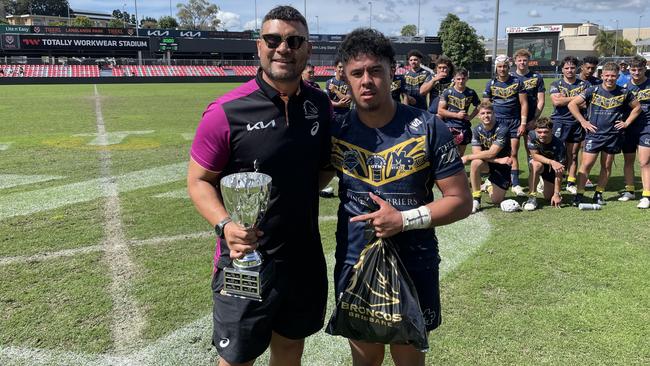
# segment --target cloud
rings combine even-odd
[[[554,9],[570,10],[571,9],[583,12],[598,12],[621,11],[644,11],[650,4],[650,0],[621,0],[617,1],[603,0],[587,0],[571,2],[563,2],[559,3],[555,0],[522,0],[522,3],[527,3],[534,4],[538,6],[550,6]]]
[[[470,25],[472,23],[485,23],[492,22],[493,20],[493,16],[489,15],[481,14],[474,14],[469,16],[468,20],[470,21]]]
[[[353,16],[351,20],[351,22],[358,22],[360,21],[359,16],[360,15],[357,14],[353,15]]]
[[[256,22],[254,19],[246,22],[243,26],[243,30],[254,30],[257,24],[257,27],[261,27],[262,20],[259,17],[257,20],[257,23]]]
[[[469,9],[466,7],[458,5],[458,6],[453,7],[452,12],[456,14],[465,14],[469,12]]]
[[[394,14],[388,15],[384,13],[380,13],[376,14],[373,14],[373,21],[376,21],[380,23],[388,23],[401,22],[401,18],[398,14]]]
[[[217,14],[217,18],[221,20],[220,27],[222,29],[229,29],[227,30],[239,29],[241,26],[240,15],[235,13],[225,11],[221,11]]]
[[[540,17],[541,17],[541,15],[537,10],[533,9],[528,12],[528,16],[531,17],[535,18]]]

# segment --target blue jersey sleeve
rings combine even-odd
[[[449,101],[449,95],[451,94],[451,90],[449,89],[445,89],[442,93],[440,99],[445,101],[445,103],[448,103]]]
[[[523,83],[518,79],[517,80],[517,89],[520,95],[521,94],[527,94],[527,91],[525,87],[525,84]]]
[[[472,134],[471,145],[474,146],[481,146],[481,144],[479,136],[480,135],[479,130],[479,126],[477,126],[472,129]]]
[[[465,169],[459,155],[458,150],[451,134],[448,128],[443,121],[433,115],[427,122],[429,129],[428,135],[429,147],[429,159],[431,166],[431,174],[435,180],[443,179],[453,175]]]
[[[559,86],[560,80],[557,80],[553,82],[552,83],[549,90],[549,94],[560,94],[561,92]]]
[[[492,97],[491,87],[492,85],[492,80],[489,80],[486,84],[486,86],[483,95],[484,98],[488,98],[491,99]]]
[[[502,125],[498,125],[497,127],[496,125],[496,130],[495,134],[496,134],[493,144],[495,144],[500,147],[503,148],[507,145],[505,144],[510,144],[509,130],[503,126]]]
[[[471,89],[469,89],[469,91],[471,95],[471,104],[475,106],[478,106],[480,103],[480,99],[477,94],[475,90]]]
[[[591,86],[583,91],[579,96],[588,103],[591,101],[593,94],[598,87],[596,86]]]
[[[540,92],[544,92],[546,91],[544,81],[542,76],[541,75],[537,75],[538,82],[537,83],[537,89],[538,93]]]

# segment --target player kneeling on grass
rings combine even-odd
[[[531,154],[529,182],[529,187],[536,187],[541,176],[544,183],[543,195],[545,199],[550,201],[551,205],[559,208],[562,200],[560,193],[566,158],[566,149],[561,140],[552,134],[552,123],[548,117],[541,117],[535,123],[535,129],[529,132],[527,145]],[[523,207],[524,210],[531,211],[537,209],[537,192],[534,191],[529,193],[529,198]]]
[[[585,184],[589,173],[595,163],[599,153],[601,153],[601,168],[596,191],[593,198],[594,202],[601,205],[605,204],[602,194],[609,179],[615,154],[620,153],[623,141],[623,132],[631,125],[641,112],[640,104],[629,89],[616,85],[619,69],[615,62],[608,62],[603,67],[602,77],[603,81],[602,85],[589,87],[575,99],[570,102],[568,106],[571,113],[586,131],[584,152],[582,162],[578,172],[577,193],[572,205],[577,206],[583,201]],[[580,108],[583,104],[587,106],[587,119],[582,115]],[[625,118],[628,111],[629,115]]]
[[[512,161],[511,154],[511,144],[509,136],[509,127],[502,123],[497,124],[494,116],[492,103],[485,100],[478,107],[480,124],[473,129],[472,138],[472,153],[462,157],[463,163],[471,162],[470,169],[470,178],[472,190],[473,202],[472,213],[476,213],[480,208],[481,198],[481,172],[489,171],[489,179],[492,184],[488,191],[493,204],[499,204],[504,198],[507,190],[511,184],[511,177],[510,173]]]

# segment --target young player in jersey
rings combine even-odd
[[[449,58],[442,56],[437,59],[435,64],[436,66],[435,75],[430,75],[420,89],[421,95],[428,95],[430,103],[428,111],[434,114],[438,114],[438,109],[440,97],[443,91],[449,88],[452,84],[455,73],[455,68],[452,61]]]
[[[318,226],[318,204],[319,172],[329,161],[331,106],[325,94],[301,82],[301,74],[311,53],[307,21],[296,9],[289,6],[277,6],[263,18],[257,49],[261,65],[256,77],[215,100],[204,113],[192,144],[187,176],[188,192],[197,210],[215,229],[217,240],[212,286],[214,327],[212,341],[220,356],[219,366],[235,365],[252,366],[257,357],[270,347],[270,366],[300,366],[304,345],[304,338],[319,331],[323,326],[327,294],[327,273]],[[256,170],[271,176],[270,200],[264,216],[259,223],[259,230],[247,229],[232,220],[223,203],[218,182],[223,177],[236,172],[250,172]],[[269,283],[260,301],[224,294],[224,269],[231,261],[257,249],[265,257],[262,266],[274,266],[274,276],[267,277]]]
[[[503,124],[508,127],[511,146],[512,168],[511,174],[512,192],[518,196],[525,196],[523,189],[520,185],[519,178],[518,152],[520,144],[520,137],[525,135],[528,118],[528,110],[529,108],[527,96],[523,83],[509,73],[509,61],[507,56],[501,55],[495,59],[496,74],[497,78],[488,81],[483,96],[484,100],[490,100],[493,104],[495,117],[498,124]]]
[[[574,99],[579,98],[579,96],[590,84],[576,77],[576,70],[579,61],[574,56],[567,56],[561,62],[560,67],[562,71],[562,78],[553,82],[549,91],[554,109],[551,115],[551,120],[553,123],[553,134],[565,144],[567,154],[566,161],[568,175],[567,182],[567,190],[573,194],[577,193],[576,183],[577,179],[578,155],[581,143],[584,139],[584,129],[571,113],[568,108],[568,104]]]
[[[321,89],[319,84],[315,81],[315,69],[313,65],[309,63],[308,63],[302,73],[302,78],[304,82],[310,86],[320,90]]]
[[[580,96],[569,103],[568,107],[573,116],[578,120],[586,131],[584,152],[578,174],[577,191],[574,201],[574,205],[579,205],[583,199],[586,179],[600,152],[601,155],[601,168],[595,194],[593,198],[594,203],[605,204],[603,194],[610,175],[615,153],[620,154],[623,140],[623,131],[631,125],[641,112],[639,103],[629,90],[616,85],[616,80],[618,76],[618,65],[612,62],[608,62],[603,67],[603,84],[587,88]],[[583,103],[587,109],[586,119],[580,111],[580,107]],[[632,110],[626,118],[628,108]]]
[[[344,78],[343,69],[343,65],[339,60],[335,60],[334,64],[335,68],[335,76],[326,81],[325,90],[332,104],[335,116],[343,115],[350,110],[351,100],[347,83]]]
[[[624,169],[625,189],[618,201],[626,201],[634,198],[634,160],[638,149],[638,157],[640,165],[642,185],[643,185],[642,197],[637,207],[641,209],[646,209],[650,208],[650,81],[646,76],[646,62],[645,58],[638,56],[634,56],[630,62],[630,68],[631,80],[626,86],[635,96],[641,107],[642,112],[632,124],[632,125],[625,130],[625,136],[622,150],[624,154]]]
[[[340,46],[339,51],[357,108],[332,128],[332,164],[339,178],[339,197],[341,201],[338,212],[335,281],[337,299],[347,286],[354,267],[366,243],[363,233],[369,223],[379,238],[390,238],[396,247],[403,263],[416,288],[427,331],[435,329],[441,323],[438,271],[439,259],[435,227],[451,223],[468,216],[471,210],[471,197],[466,176],[451,134],[441,120],[425,111],[394,102],[390,96],[391,68],[395,54],[390,40],[378,31],[366,28],[355,30],[348,34]],[[386,345],[349,339],[353,365],[381,365],[385,354]],[[425,366],[425,354],[412,345],[390,344],[388,349],[396,366]],[[432,188],[434,184],[442,191],[440,199],[433,200]],[[380,208],[370,214],[368,206],[369,199]]]
[[[391,68],[393,75],[393,79],[391,83],[391,97],[398,103],[408,104],[407,103],[406,84],[405,80],[404,75],[398,75],[396,72],[397,68],[396,64],[392,64]]]
[[[476,92],[472,89],[466,86],[468,78],[468,70],[461,68],[456,71],[453,79],[454,83],[453,86],[443,91],[439,103],[438,113],[446,123],[450,130],[458,147],[459,152],[461,156],[465,153],[467,144],[471,143],[472,134],[470,121],[475,117],[478,112],[478,106],[480,100]],[[474,106],[472,113],[469,113],[470,106]]]
[[[416,50],[411,50],[408,54],[408,60],[410,69],[404,76],[406,84],[405,85],[407,96],[408,94],[407,100],[408,104],[417,108],[424,110],[428,108],[426,96],[421,93],[421,87],[431,74],[430,72],[421,67],[422,58],[424,57],[420,51]]]
[[[489,170],[489,179],[492,184],[488,191],[493,204],[499,204],[504,198],[507,191],[511,184],[511,177],[510,173],[512,164],[509,126],[507,124],[496,120],[493,105],[489,100],[483,100],[478,107],[478,115],[480,122],[473,130],[471,143],[472,147],[472,153],[461,157],[464,164],[470,162],[470,181],[472,189],[473,203],[472,213],[477,213],[481,206],[481,172]]]
[[[539,74],[531,71],[528,66],[531,55],[529,51],[525,49],[521,49],[516,51],[513,57],[515,62],[516,70],[512,75],[516,77],[522,83],[527,95],[528,107],[528,113],[527,118],[528,124],[533,130],[535,120],[540,116],[544,108],[545,102],[545,87],[543,77]]]
[[[528,149],[531,155],[529,181],[529,187],[537,187],[540,177],[544,183],[543,194],[544,198],[550,202],[551,206],[556,207],[560,207],[562,198],[560,193],[566,159],[566,150],[563,142],[552,134],[552,125],[551,120],[547,117],[541,117],[536,120],[534,130],[529,131],[527,141]],[[527,202],[523,205],[523,209],[529,211],[535,210],[538,206],[537,199],[537,191],[531,191]]]
[[[579,79],[588,82],[591,86],[598,85],[602,84],[602,79],[598,78],[594,76],[596,70],[599,63],[599,58],[592,56],[588,56],[583,58],[582,64],[580,67],[580,72],[578,76]]]

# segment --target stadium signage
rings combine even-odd
[[[3,49],[25,49],[44,50],[63,49],[86,50],[149,50],[149,39],[142,37],[115,37],[73,36],[28,35],[18,35],[18,48],[5,48],[7,43],[3,38]]]
[[[30,31],[30,27],[28,26],[20,26],[4,25],[0,25],[0,33],[29,33]]]
[[[562,32],[562,25],[542,25],[544,26],[539,26],[517,27],[506,27],[506,33],[533,33],[556,32]]]

